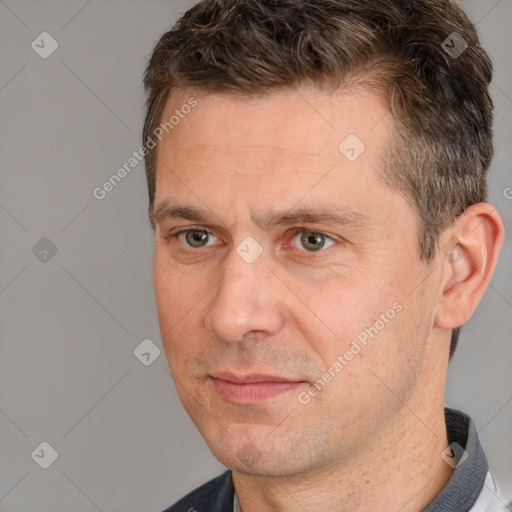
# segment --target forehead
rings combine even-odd
[[[265,201],[281,202],[276,207],[286,208],[301,200],[313,205],[322,198],[324,207],[329,203],[353,209],[357,198],[369,187],[382,186],[378,173],[382,167],[386,146],[393,126],[388,107],[382,96],[373,91],[361,88],[328,93],[309,88],[299,88],[280,91],[260,97],[243,97],[231,94],[202,94],[189,88],[177,91],[169,98],[162,117],[163,124],[173,116],[175,122],[158,144],[155,207],[170,199],[170,193],[179,201],[185,197],[198,206],[208,200],[212,206],[222,207],[228,199],[233,206],[240,202],[266,209]],[[182,107],[190,103],[192,97],[196,103],[193,109]]]
[[[263,156],[272,153],[273,158],[302,160],[306,155],[320,159],[339,158],[339,145],[350,133],[362,141],[370,153],[374,153],[379,143],[392,127],[392,119],[386,99],[374,89],[358,87],[330,92],[325,92],[309,87],[298,87],[293,89],[284,89],[256,97],[233,94],[207,94],[188,89],[179,89],[169,97],[162,116],[162,124],[172,118],[179,122],[163,134],[164,139],[173,139],[172,152],[167,152],[167,156],[179,155],[191,158],[195,154],[187,154],[190,148],[212,153],[212,158],[226,150],[233,155],[257,150]],[[192,110],[186,107],[192,96],[197,104]],[[170,150],[170,145],[159,144],[159,149]],[[180,119],[175,115],[181,113]]]

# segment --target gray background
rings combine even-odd
[[[192,2],[116,0],[6,0],[0,2],[0,145],[1,161],[0,204],[1,249],[0,254],[0,511],[5,512],[160,511],[193,487],[220,473],[223,468],[213,457],[179,404],[163,352],[150,366],[144,366],[132,353],[142,340],[150,338],[161,349],[152,285],[152,233],[146,217],[147,193],[142,161],[102,202],[93,197],[92,190],[101,185],[140,147],[144,97],[141,82],[147,57],[157,39]],[[491,200],[505,220],[507,235],[495,277],[474,317],[463,330],[460,345],[450,370],[446,404],[466,411],[475,419],[489,461],[506,497],[512,496],[512,334],[512,200],[505,199],[504,190],[511,185],[512,74],[509,60],[512,40],[512,0],[463,1],[495,63],[496,153],[490,176]],[[51,56],[44,60],[30,46],[41,32],[48,31],[60,46]],[[60,454],[48,469],[42,469],[30,455],[45,440]],[[44,256],[31,250],[43,236],[51,240],[58,252]]]

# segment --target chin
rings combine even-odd
[[[210,447],[213,454],[219,462],[231,470],[241,474],[253,475],[265,477],[285,477],[300,474],[308,469],[298,462],[300,461],[291,460],[287,454],[282,453],[269,445],[267,450],[263,451],[251,442],[247,442],[239,447],[236,447],[232,450],[226,450],[225,446],[220,447],[218,450],[211,446]]]

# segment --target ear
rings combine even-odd
[[[492,278],[504,236],[504,226],[502,220],[495,207],[487,203],[479,203],[469,206],[466,211],[458,217],[456,223],[448,229],[441,239],[441,245],[438,256],[441,267],[437,306],[435,315],[434,326],[442,328],[453,329],[465,323],[473,314]]]

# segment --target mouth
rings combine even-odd
[[[296,390],[307,381],[297,379],[265,374],[260,374],[236,375],[230,372],[220,372],[209,376],[217,393],[225,400],[232,403],[242,405],[261,404],[284,393]]]

